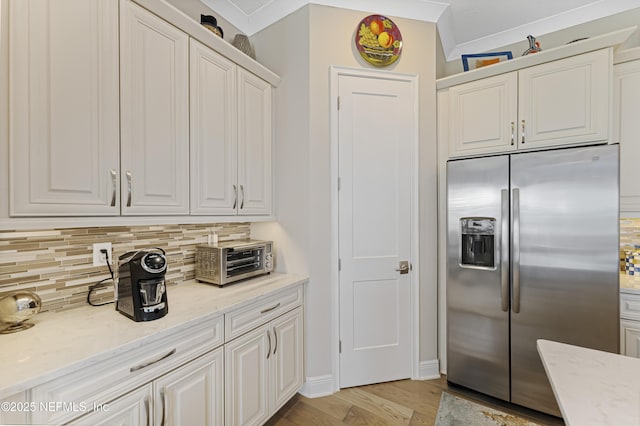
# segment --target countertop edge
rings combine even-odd
[[[636,380],[640,372],[640,359],[603,351],[541,339],[536,342],[538,352],[564,419],[567,425],[591,426],[640,424],[640,388]]]

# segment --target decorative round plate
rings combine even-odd
[[[355,37],[355,44],[358,51],[363,58],[368,62],[376,66],[386,66],[391,64],[399,58],[402,48],[402,36],[397,26],[389,18],[379,15],[369,15],[359,22]]]

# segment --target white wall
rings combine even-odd
[[[338,315],[332,311],[331,254],[331,195],[330,109],[329,66],[343,66],[355,68],[374,68],[361,58],[354,46],[356,26],[367,13],[316,5],[308,5],[252,37],[259,61],[283,77],[283,83],[276,90],[276,194],[277,223],[253,225],[253,236],[272,238],[279,242],[279,268],[309,274],[311,278],[307,291],[306,325],[307,341],[306,376],[312,381],[331,380],[332,366],[331,315]],[[384,70],[419,75],[420,97],[419,101],[420,159],[419,189],[420,193],[420,360],[428,362],[437,359],[436,212],[435,66],[436,32],[434,24],[390,17],[399,27],[403,37],[402,58]],[[299,261],[303,266],[294,265]]]

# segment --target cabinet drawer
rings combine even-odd
[[[624,319],[633,319],[640,320],[640,294],[636,295],[636,294],[621,293],[620,298],[620,317]]]
[[[303,299],[303,289],[301,285],[297,287],[283,291],[262,300],[250,304],[236,310],[230,312],[225,315],[225,343],[281,315],[298,306],[302,305]]]
[[[32,401],[43,402],[52,402],[92,407],[96,404],[104,404],[140,385],[145,383],[223,344],[223,316],[199,323],[190,328],[142,345],[138,348],[122,353],[102,362],[94,364],[39,386],[32,388]],[[57,411],[37,411],[32,414],[32,421],[37,424],[60,424],[86,413],[79,411],[61,409]]]

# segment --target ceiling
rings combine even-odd
[[[221,15],[242,32],[250,36],[309,3],[358,10],[365,12],[437,23],[444,51],[448,60],[458,59],[462,53],[481,53],[523,40],[529,33],[538,36],[627,10],[640,7],[640,0],[459,0],[396,0],[383,2],[379,0],[200,0]]]

